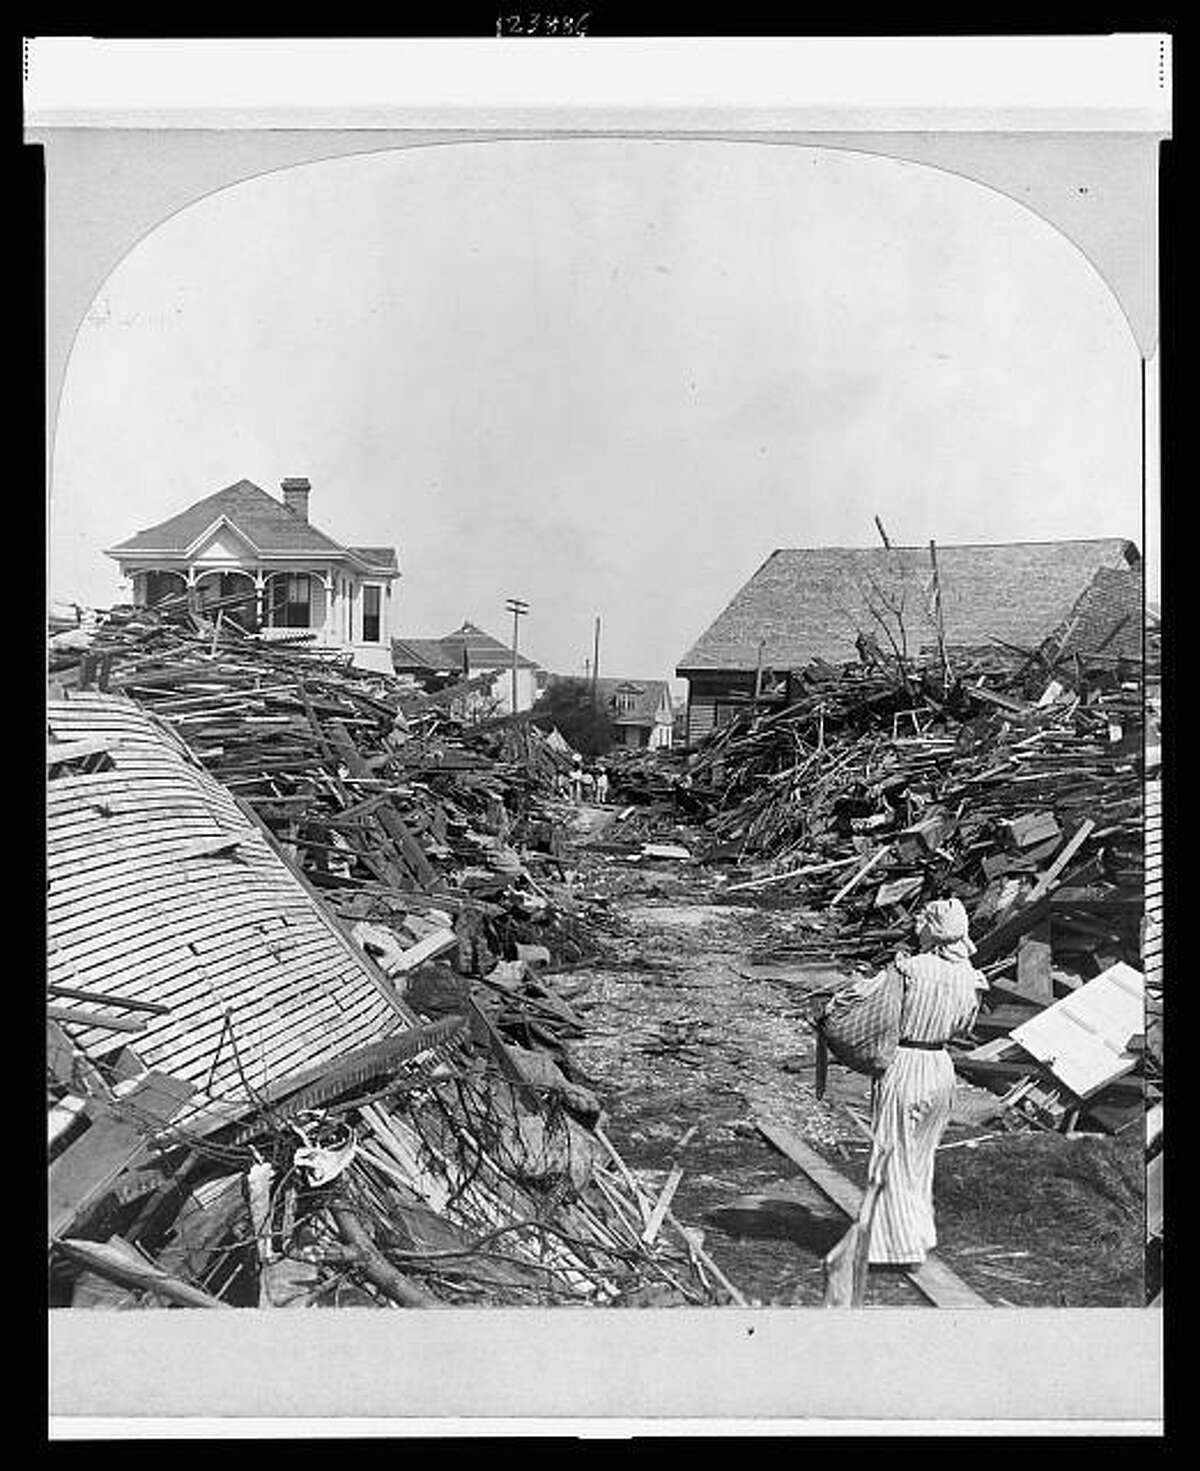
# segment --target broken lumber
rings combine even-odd
[[[791,1131],[756,1118],[757,1127],[772,1144],[794,1162],[831,1201],[853,1219],[857,1219],[863,1198],[863,1192],[831,1166],[813,1149]],[[922,1265],[905,1274],[930,1302],[941,1308],[987,1307],[987,1301],[976,1293],[931,1252]]]
[[[681,1166],[675,1164],[670,1171],[661,1193],[651,1212],[641,1239],[645,1245],[650,1246],[654,1243],[670,1205],[681,1181],[684,1173]]]
[[[63,1254],[102,1276],[121,1285],[152,1292],[182,1306],[232,1310],[231,1306],[199,1288],[165,1272],[118,1235],[104,1243],[70,1238],[56,1240],[54,1244]]]
[[[888,1150],[881,1153],[876,1169],[863,1195],[855,1222],[823,1260],[825,1288],[824,1307],[861,1307],[865,1301],[869,1259],[870,1236],[878,1199],[883,1187],[886,1167],[892,1151]]]

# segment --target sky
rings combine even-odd
[[[601,617],[601,674],[662,679],[776,547],[876,545],[875,515],[901,545],[1141,535],[1139,356],[1114,296],[1076,248],[1041,219],[990,190],[935,169],[835,150],[717,142],[589,139],[468,144],[375,154],[282,170],[209,195],[155,229],[114,269],[82,323],[67,367],[51,469],[50,595],[105,607],[127,595],[103,549],[243,477],[274,493],[289,475],[311,479],[310,520],[340,542],[397,546],[401,569],[392,632],[437,637],[469,620],[508,640],[507,597],[528,601],[520,648],[552,671],[582,674]]]

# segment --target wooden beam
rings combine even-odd
[[[64,1254],[107,1279],[140,1291],[151,1291],[181,1306],[232,1310],[232,1306],[188,1282],[166,1272],[118,1235],[114,1235],[106,1243],[69,1239],[58,1240],[54,1243]]]
[[[1090,818],[1084,820],[1063,849],[1059,856],[1040,878],[1034,889],[1030,894],[1027,902],[1031,905],[1041,900],[1055,883],[1059,875],[1076,852],[1096,827],[1096,822]]]
[[[190,1084],[165,1074],[150,1073],[130,1092],[110,1105],[96,1102],[89,1106],[95,1117],[89,1129],[51,1164],[49,1177],[50,1233],[54,1238],[68,1231],[87,1209],[94,1204],[125,1170],[151,1156],[150,1138],[155,1121],[165,1122],[177,1113],[194,1091]]]
[[[838,1172],[814,1150],[790,1130],[756,1119],[757,1127],[769,1141],[796,1164],[831,1201],[853,1220],[857,1220],[863,1202],[864,1192]],[[906,1274],[922,1294],[938,1308],[977,1308],[991,1306],[940,1260],[930,1254],[918,1268]]]
[[[142,1020],[135,1020],[124,1017],[106,1016],[102,1014],[56,1005],[47,1005],[47,1015],[50,1020],[63,1024],[98,1029],[131,1033],[140,1033],[146,1030],[148,1024]]]
[[[394,844],[403,863],[420,885],[431,891],[440,885],[441,878],[421,846],[395,809],[382,804],[377,812],[380,824]],[[367,763],[353,742],[344,724],[334,719],[329,725],[329,736],[332,744],[352,777],[365,778],[372,775]]]

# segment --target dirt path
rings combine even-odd
[[[718,875],[691,864],[639,863],[602,850],[609,812],[581,809],[576,856],[588,892],[608,897],[612,918],[602,940],[603,958],[563,976],[590,1031],[570,1052],[606,1102],[609,1133],[627,1160],[652,1189],[662,1187],[682,1136],[698,1125],[678,1159],[685,1172],[673,1206],[680,1219],[704,1230],[706,1249],[749,1298],[767,1305],[817,1305],[822,1297],[821,1258],[846,1228],[846,1219],[756,1130],[755,1117],[784,1125],[806,1139],[849,1177],[862,1183],[868,1150],[859,1121],[870,1111],[867,1080],[832,1067],[826,1101],[815,1100],[813,1034],[803,1018],[803,987],[794,967],[753,967],[747,956],[780,919],[762,909],[720,902]],[[1059,1135],[999,1134],[992,1096],[963,1086],[938,1165],[939,1256],[989,1301],[1017,1305],[1128,1305],[1140,1301],[1140,1211],[1133,1182],[1141,1161],[1127,1140],[1068,1140]],[[926,1302],[904,1277],[872,1273],[867,1305],[924,1306]],[[1029,1196],[1005,1216],[1002,1202],[1016,1200],[1012,1175]],[[1029,1180],[1034,1160],[1043,1171],[1043,1190]]]

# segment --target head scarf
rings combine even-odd
[[[924,906],[917,916],[917,933],[922,945],[947,960],[967,963],[976,948],[969,937],[969,921],[964,906],[957,898],[932,901]]]

